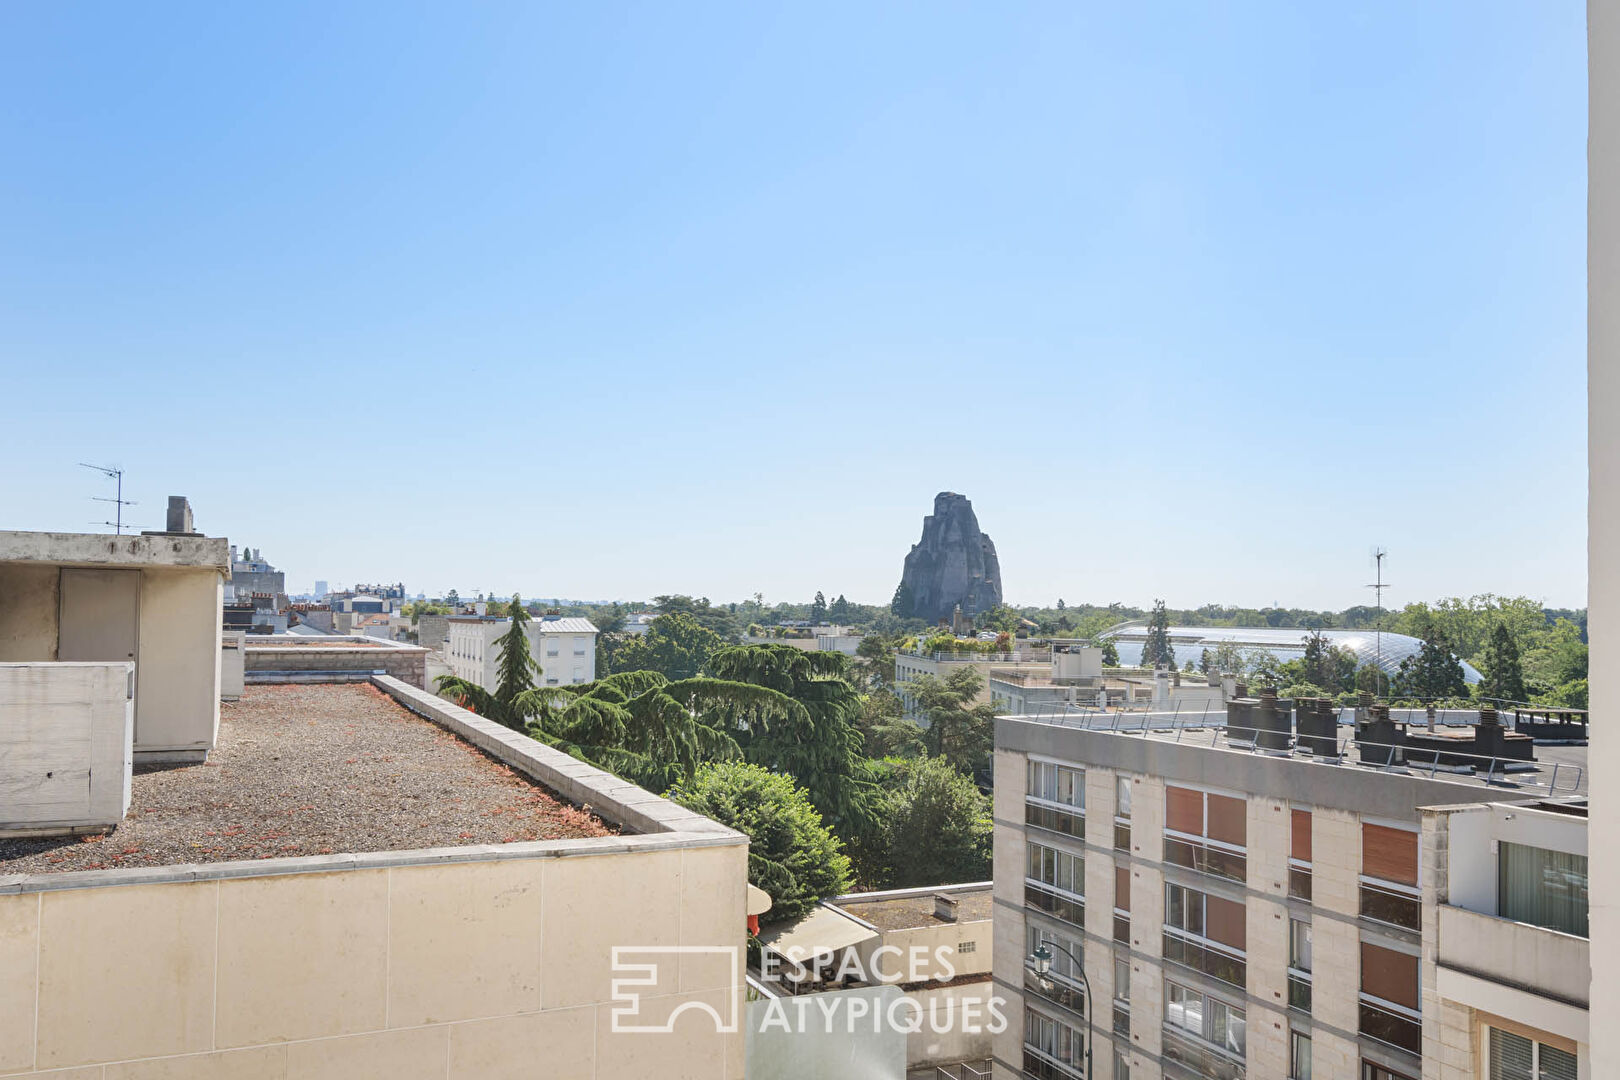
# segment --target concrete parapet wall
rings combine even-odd
[[[256,645],[250,635],[244,647],[246,682],[253,683],[282,681],[275,677],[282,673],[349,672],[369,674],[381,671],[420,689],[426,686],[426,650],[417,646],[367,639],[367,645],[324,644],[303,646],[291,644]]]

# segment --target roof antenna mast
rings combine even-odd
[[[114,521],[91,522],[91,524],[109,525],[115,527],[116,534],[121,535],[124,524],[122,520],[123,507],[137,505],[133,500],[122,500],[122,480],[123,472],[121,468],[102,466],[79,462],[80,466],[100,472],[117,483],[114,498],[98,497],[90,497],[95,501],[109,502],[115,504],[116,509]]]
[[[1376,618],[1375,625],[1375,638],[1376,664],[1379,672],[1382,672],[1381,631],[1381,624],[1383,612],[1382,601],[1383,590],[1389,586],[1382,579],[1382,565],[1388,550],[1375,546],[1372,553],[1376,571],[1376,582],[1365,586],[1375,591]]]

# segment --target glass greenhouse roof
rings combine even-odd
[[[1301,657],[1304,652],[1304,639],[1314,631],[1303,628],[1172,627],[1168,633],[1179,664],[1191,659],[1196,664],[1203,649],[1213,650],[1224,644],[1243,649],[1262,649],[1270,652],[1283,662]],[[1324,629],[1319,632],[1332,643],[1351,652],[1360,664],[1374,664],[1393,676],[1401,661],[1418,653],[1424,643],[1418,638],[1388,631]],[[1116,643],[1123,665],[1139,664],[1146,635],[1145,625],[1134,625],[1104,633]],[[1481,674],[1465,661],[1461,661],[1466,681],[1471,684],[1480,682]]]

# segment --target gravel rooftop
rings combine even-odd
[[[407,711],[370,684],[250,685],[239,702],[222,704],[219,744],[204,765],[136,767],[130,813],[112,834],[87,838],[0,839],[0,874],[26,874],[527,841],[603,836],[616,831],[436,725]]]
[[[898,930],[943,925],[944,921],[935,917],[934,900],[932,894],[923,896],[865,901],[836,902],[838,907],[884,930]],[[941,889],[958,901],[956,922],[960,923],[991,918],[993,901],[992,889],[988,888],[959,892]]]

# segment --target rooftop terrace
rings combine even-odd
[[[1310,740],[1291,734],[1286,737],[1287,749],[1266,750],[1250,739],[1230,736],[1224,707],[1216,705],[1207,709],[1150,711],[1127,709],[1088,709],[1069,706],[1047,706],[1031,714],[1001,717],[997,720],[1084,731],[1122,738],[1286,759],[1318,765],[1323,768],[1363,770],[1492,788],[1507,795],[1566,797],[1587,794],[1587,746],[1536,742],[1533,762],[1490,758],[1449,751],[1439,755],[1408,747],[1408,764],[1386,764],[1391,755],[1389,745],[1357,741],[1354,727],[1344,723],[1342,713],[1334,744],[1339,758],[1314,755],[1305,749]],[[1406,717],[1413,736],[1427,733],[1421,710],[1410,710]],[[1456,721],[1437,723],[1437,732],[1461,732],[1472,727]]]
[[[993,891],[989,884],[966,888],[945,886],[928,890],[905,890],[917,895],[893,896],[875,896],[871,899],[837,898],[830,903],[885,932],[946,925],[953,921],[939,918],[936,914],[935,893],[943,893],[957,901],[955,924],[990,919],[993,906]]]
[[[222,704],[219,742],[206,765],[137,767],[130,812],[114,832],[103,837],[0,840],[0,876],[293,857],[606,836],[617,831],[440,726],[408,710],[370,684],[250,685],[239,702]]]

